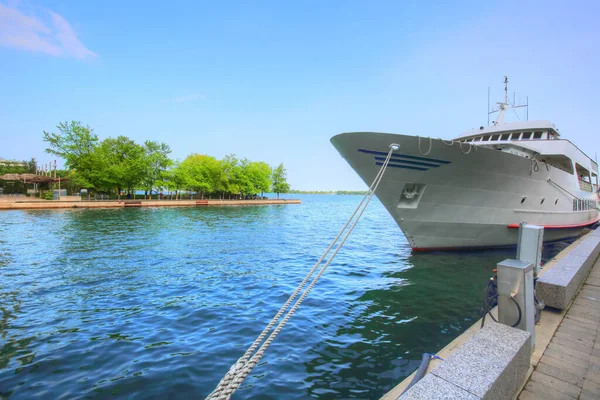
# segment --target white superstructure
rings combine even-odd
[[[506,95],[504,103],[499,103],[498,118],[492,125],[468,132],[452,140],[445,140],[387,133],[359,132],[344,133],[333,137],[331,142],[367,185],[373,181],[392,143],[397,143],[401,147],[394,154],[376,195],[393,217],[414,250],[422,250],[508,246],[516,244],[519,222],[545,226],[544,240],[549,241],[576,236],[585,228],[599,221],[598,198],[598,164],[571,142],[561,137],[555,126],[548,121],[529,121],[504,123],[505,112],[518,106],[510,105]]]

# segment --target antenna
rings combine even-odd
[[[491,111],[489,107],[490,95],[490,89],[488,86],[488,126],[489,124],[489,115],[493,113],[499,113],[495,121],[491,121],[495,126],[500,124],[504,124],[504,119],[506,111],[512,108],[519,120],[520,118],[514,109],[524,107],[528,107],[528,97],[527,100],[527,104],[522,104],[516,105],[516,92],[513,92],[513,103],[511,104],[508,97],[508,77],[504,75],[504,85],[505,97],[504,102],[497,102],[498,108],[492,107]],[[527,110],[526,117],[528,121],[528,108]]]
[[[488,114],[487,124],[489,127],[489,121],[490,109],[489,111],[490,103],[490,88],[488,85],[488,106],[487,104]]]
[[[526,119],[528,122],[528,95],[526,98]]]

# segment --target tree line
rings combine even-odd
[[[223,199],[227,196],[242,197],[254,196],[268,192],[286,193],[290,190],[283,162],[274,168],[262,161],[251,161],[245,158],[239,160],[233,153],[220,160],[208,155],[193,153],[182,161],[170,159],[171,149],[167,144],[155,141],[145,141],[142,145],[125,136],[100,140],[89,125],[84,126],[78,121],[60,123],[57,127],[58,132],[43,132],[47,147],[46,152],[62,158],[67,168],[65,178],[69,178],[70,186],[100,193],[116,193],[119,198],[122,192],[132,193],[137,190],[144,190],[146,194],[163,190],[174,191],[177,199],[182,190],[194,192],[201,197],[211,194],[217,195]]]

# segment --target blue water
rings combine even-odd
[[[302,195],[302,205],[240,207],[25,211],[0,211],[0,398],[185,398],[206,396],[272,317],[321,254],[360,200],[359,196]],[[234,397],[239,398],[378,398],[415,369],[422,352],[436,352],[478,319],[484,286],[497,262],[514,256],[514,250],[470,253],[413,254],[399,229],[377,200],[369,207],[348,243]]]

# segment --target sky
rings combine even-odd
[[[54,131],[60,121],[77,120],[94,128],[100,139],[125,135],[137,141],[156,140],[170,144],[173,158],[182,159],[191,153],[207,154],[220,158],[229,153],[274,165],[284,162],[292,188],[303,190],[358,190],[367,188],[328,141],[332,136],[346,131],[375,131],[418,135],[449,139],[487,122],[487,88],[491,87],[492,102],[503,100],[503,77],[509,76],[509,92],[516,92],[517,102],[529,96],[529,120],[552,120],[564,135],[591,156],[600,151],[596,101],[600,88],[600,2],[596,1],[349,1],[148,1],[0,1],[0,157],[18,160],[36,158],[40,164],[55,159],[44,152],[43,131]]]

